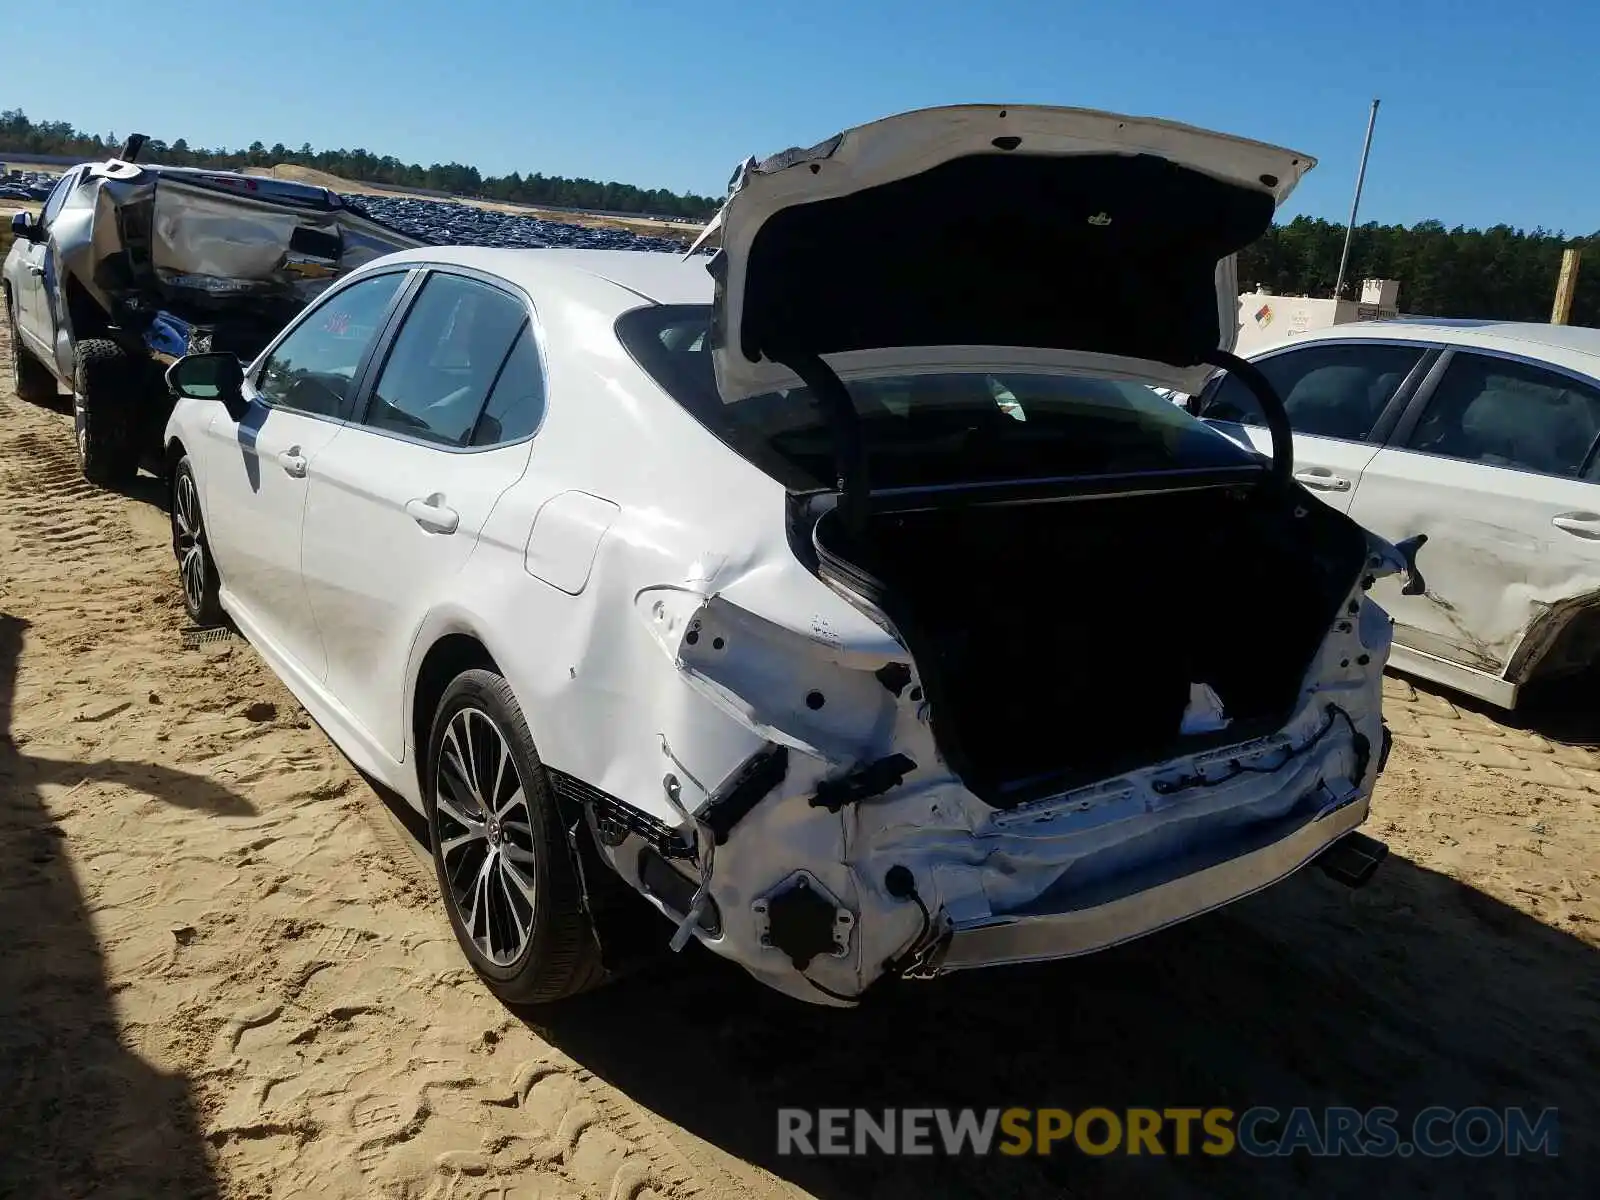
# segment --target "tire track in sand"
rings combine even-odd
[[[226,1196],[583,1197],[598,1200],[779,1195],[789,1190],[759,1172],[730,1171],[693,1157],[692,1138],[672,1130],[549,1045],[492,999],[462,962],[425,871],[378,800],[241,639],[185,651],[179,634],[185,623],[154,481],[142,477],[134,498],[101,491],[81,480],[64,413],[23,403],[4,391],[0,402],[0,611],[27,623],[8,722],[22,767],[0,771],[7,807],[33,788],[78,879],[121,1043],[151,1067],[188,1082],[199,1136],[194,1158]],[[81,1101],[68,1082],[86,1066],[59,1039],[30,1073],[34,1089],[60,1087],[36,1111],[70,1111]],[[101,1161],[103,1129],[53,1130],[48,1137],[81,1140],[53,1155],[58,1162]],[[16,983],[46,1007],[60,978],[47,965]],[[46,1137],[0,1103],[12,1138]],[[110,1168],[103,1177],[57,1180],[88,1191],[118,1186]]]

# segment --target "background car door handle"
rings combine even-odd
[[[1333,474],[1328,468],[1314,467],[1294,472],[1294,479],[1311,489],[1335,491],[1348,491],[1352,486],[1352,481],[1345,477]]]
[[[307,474],[308,460],[298,451],[300,447],[296,446],[278,454],[278,461],[285,472],[292,477],[303,478]]]
[[[1552,517],[1552,523],[1555,527],[1584,538],[1600,540],[1600,513],[1586,512],[1569,512]]]
[[[459,526],[459,513],[444,505],[444,495],[436,493],[424,499],[413,499],[406,502],[404,511],[423,529],[440,534],[453,534]]]

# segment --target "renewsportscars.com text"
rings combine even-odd
[[[1556,1109],[1428,1107],[1406,1117],[1394,1108],[1298,1107],[1286,1109],[1258,1106],[1238,1111],[1224,1107],[1085,1109],[1038,1108],[976,1109],[905,1108],[884,1110],[787,1108],[778,1110],[777,1146],[780,1156],[925,1156],[1048,1155],[1056,1153],[1151,1155],[1366,1157],[1533,1155],[1556,1156],[1559,1152],[1559,1115]]]

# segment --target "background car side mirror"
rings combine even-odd
[[[243,393],[244,371],[237,357],[229,353],[190,354],[176,361],[166,372],[167,387],[175,397],[203,400],[219,400],[235,421],[240,420],[248,406]]]
[[[41,231],[39,226],[35,224],[32,213],[24,212],[13,213],[10,226],[13,236],[31,243],[37,240]]]

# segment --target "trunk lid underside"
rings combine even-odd
[[[1195,390],[1210,371],[1207,358],[1234,345],[1237,303],[1232,255],[1260,236],[1313,160],[1304,154],[1165,122],[1060,108],[964,106],[908,113],[847,131],[821,145],[742,165],[726,204],[701,239],[721,245],[711,269],[717,282],[712,344],[719,392],[728,403],[798,385],[794,361],[819,355],[837,376],[950,363],[949,352],[1005,349],[1008,360],[1045,370],[1107,372],[1185,391]]]

